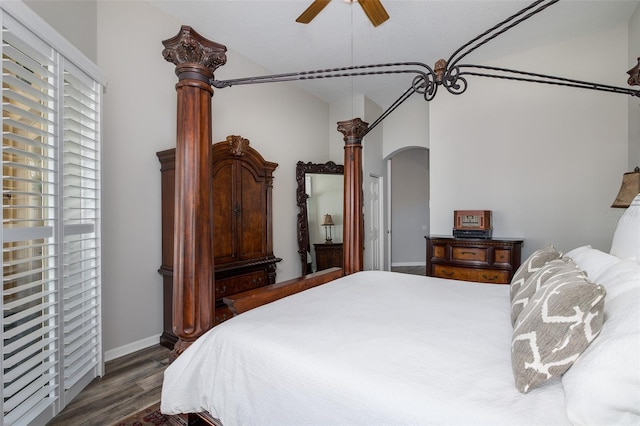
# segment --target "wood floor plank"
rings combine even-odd
[[[160,400],[161,387],[163,372],[169,362],[168,358],[170,351],[159,344],[106,363],[104,376],[93,380],[63,411],[46,426],[85,426],[89,425],[102,426],[115,422],[122,418],[134,413]]]

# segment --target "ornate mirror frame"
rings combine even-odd
[[[332,161],[320,164],[309,162],[306,163],[299,161],[296,166],[296,172],[297,190],[296,195],[297,205],[299,209],[297,221],[298,252],[300,257],[302,270],[302,276],[313,272],[308,269],[308,252],[310,252],[310,244],[309,229],[307,209],[307,198],[305,180],[307,173],[322,174],[344,175],[344,166],[336,164]]]

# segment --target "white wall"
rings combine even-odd
[[[98,2],[98,65],[109,75],[109,86],[104,98],[104,213],[103,276],[104,346],[107,356],[130,350],[139,342],[155,338],[162,332],[162,280],[157,271],[161,263],[160,174],[156,152],[175,146],[176,120],[175,66],[162,58],[162,41],[178,33],[181,24],[145,2]],[[326,161],[328,105],[292,85],[278,84],[216,90],[213,99],[213,141],[220,141],[230,134],[243,135],[267,160],[280,163],[274,174],[273,206],[274,254],[283,258],[277,269],[278,281],[298,276],[300,270],[296,236],[295,165],[297,161]],[[264,70],[231,50],[227,53],[227,63],[216,72],[216,78],[264,74]],[[206,37],[205,29],[195,29]],[[225,40],[213,40],[223,44]]]
[[[382,123],[383,131],[383,158],[387,159],[394,155],[398,150],[406,149],[408,147],[418,147],[429,148],[429,102],[425,101],[423,96],[415,94],[401,105],[386,118]]]
[[[24,3],[49,23],[60,34],[70,42],[88,58],[95,63],[97,58],[97,34],[96,30],[97,14],[97,0],[91,0],[77,1],[71,0],[25,0]]]
[[[452,225],[452,211],[456,209],[493,209],[494,237],[524,237],[523,257],[545,244],[555,244],[561,251],[585,244],[608,251],[617,216],[609,207],[619,187],[621,171],[627,168],[628,145],[627,100],[624,96],[591,91],[488,79],[470,78],[468,90],[461,96],[440,93],[430,105],[431,185],[431,232],[448,234]],[[627,25],[608,31],[526,52],[496,61],[496,65],[624,86],[627,66]]]

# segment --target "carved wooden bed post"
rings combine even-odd
[[[212,231],[213,226],[212,185],[212,127],[211,98],[214,94],[210,83],[216,69],[226,62],[226,47],[206,39],[187,26],[182,26],[180,32],[173,38],[163,41],[163,55],[166,60],[175,64],[179,81],[176,85],[177,97],[177,127],[175,181],[176,196],[174,228],[173,313],[173,331],[179,339],[172,353],[174,358],[184,351],[191,343],[214,325],[214,264]]]
[[[368,129],[368,124],[359,118],[355,118],[351,120],[338,122],[337,130],[343,133],[345,145],[344,150],[344,211],[343,244],[343,267],[345,275],[363,270],[364,230],[363,209],[363,197],[362,186],[363,182],[362,171],[362,140]]]

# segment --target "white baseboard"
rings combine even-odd
[[[159,344],[160,334],[158,334],[118,347],[104,352],[104,361],[107,362],[146,348],[154,345]]]
[[[426,266],[426,262],[422,262],[418,261],[419,262],[394,262],[392,263],[392,267],[405,267],[422,266]]]

